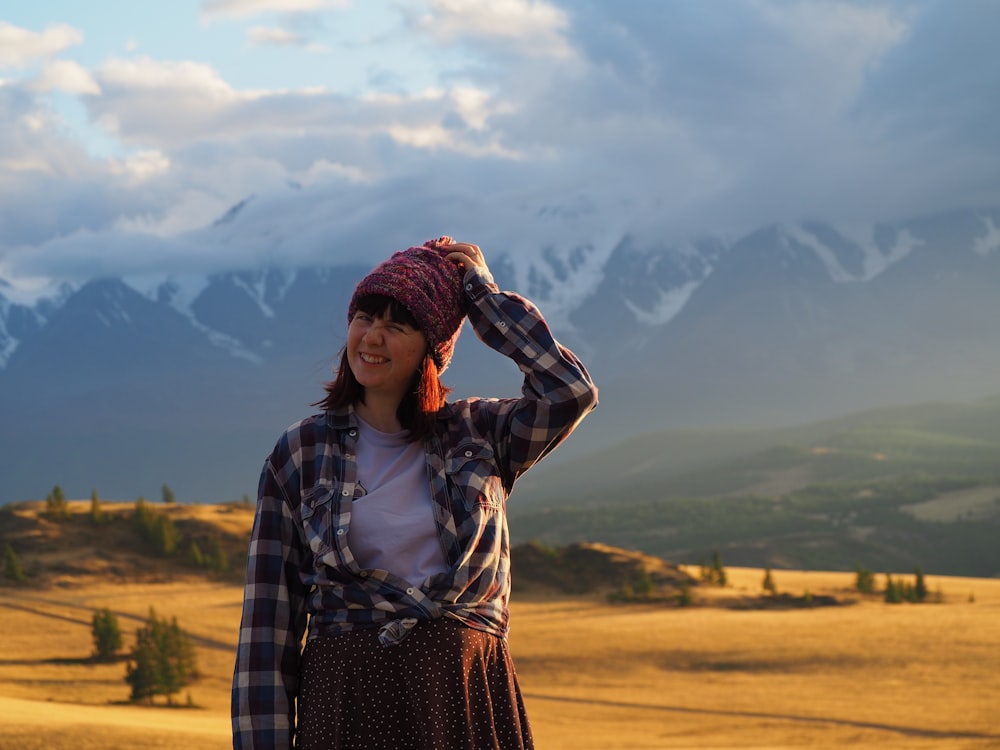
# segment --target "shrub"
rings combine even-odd
[[[914,597],[916,601],[921,602],[925,601],[928,595],[928,591],[922,570],[920,566],[917,566],[915,570]]]
[[[875,589],[875,575],[872,571],[868,570],[859,564],[856,568],[856,576],[855,583],[856,587],[859,592],[869,594],[874,593]]]
[[[903,602],[902,582],[898,583],[892,579],[891,575],[886,573],[886,583],[884,597],[884,602],[895,604]]]
[[[715,549],[712,556],[711,563],[706,565],[703,558],[700,567],[700,576],[702,581],[718,586],[723,587],[727,586],[727,576],[723,566],[721,556],[719,552]]]
[[[770,567],[765,568],[765,574],[762,583],[762,589],[767,593],[771,595],[777,595],[777,589]]]
[[[100,504],[100,500],[96,488],[93,488],[91,495],[90,510],[89,514],[92,522],[96,524],[101,523],[106,519]]]
[[[5,543],[4,550],[4,560],[3,571],[4,577],[16,583],[21,583],[26,581],[26,576],[18,556],[13,548],[9,543]]]
[[[133,519],[137,530],[144,540],[150,543],[155,551],[164,556],[168,556],[176,552],[179,541],[179,534],[172,519],[164,513],[158,513],[145,504],[144,498],[140,497],[136,504]]]
[[[58,520],[68,518],[69,514],[68,505],[63,491],[60,485],[56,485],[46,498],[46,513],[50,518]]]
[[[133,701],[147,701],[151,703],[156,695],[165,695],[168,704],[172,704],[172,696],[191,683],[197,676],[196,655],[190,638],[179,626],[175,617],[169,623],[158,618],[151,607],[147,624],[136,632],[136,645],[130,654],[125,680],[132,688],[131,696]]]
[[[94,613],[92,620],[92,635],[94,646],[94,658],[98,660],[112,660],[116,654],[123,646],[123,638],[117,618],[107,607]]]

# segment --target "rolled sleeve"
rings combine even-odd
[[[489,346],[514,361],[523,374],[522,399],[501,400],[496,415],[497,444],[507,446],[506,465],[512,481],[564,441],[580,422],[598,404],[598,390],[586,368],[576,355],[557,341],[537,307],[530,301],[514,293],[499,291],[489,274],[472,268],[465,276],[465,289],[472,303],[468,316],[478,337]]]

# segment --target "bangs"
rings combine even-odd
[[[373,294],[363,296],[357,300],[357,310],[376,317],[386,317],[393,322],[407,325],[417,330],[422,329],[418,322],[406,307],[397,300],[387,295]]]

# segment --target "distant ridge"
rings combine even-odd
[[[977,207],[859,229],[817,221],[767,226],[735,239],[699,238],[673,244],[621,230],[596,236],[582,224],[564,241],[537,240],[537,247],[490,248],[489,261],[501,286],[526,294],[542,308],[560,341],[581,355],[600,387],[602,405],[560,451],[557,460],[592,453],[597,456],[632,436],[674,428],[760,428],[809,423],[881,406],[987,397],[1000,390],[1000,247],[997,243],[1000,207]],[[184,501],[219,502],[253,493],[263,459],[284,427],[312,412],[344,342],[344,312],[354,284],[371,266],[354,264],[290,268],[273,265],[215,272],[105,278],[59,286],[37,299],[9,285],[0,285],[0,457],[0,503],[41,497],[57,482],[71,495],[84,496],[93,487],[119,499],[153,494],[167,481]],[[456,395],[517,396],[521,373],[466,332],[445,380]],[[233,231],[231,242],[269,243],[267,234],[249,236],[256,201],[235,208],[232,220],[207,231]]]

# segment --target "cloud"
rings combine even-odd
[[[247,18],[267,13],[280,13],[284,14],[319,11],[329,9],[339,9],[349,6],[349,0],[203,0],[202,7],[202,15],[207,19],[238,19]]]
[[[297,46],[301,46],[305,41],[302,36],[292,31],[283,28],[265,27],[256,26],[247,30],[247,37],[251,44],[258,45]]]
[[[51,25],[39,34],[0,20],[0,67],[23,68],[31,63],[51,57],[72,46],[82,43],[83,33],[65,24]]]
[[[70,94],[85,95],[97,95],[101,93],[99,86],[89,71],[77,62],[66,60],[51,60],[46,62],[39,77],[31,83],[32,87],[41,92],[60,91]]]
[[[571,54],[563,33],[568,24],[568,14],[554,5],[540,0],[497,0],[487,3],[470,0],[428,0],[426,12],[418,17],[415,25],[438,44],[447,45],[458,42],[482,43],[516,48],[518,53],[532,57],[546,56],[565,57]]]
[[[315,88],[240,87],[206,60],[108,59],[95,70],[42,55],[40,72],[0,85],[0,259],[6,269],[86,273],[87,263],[110,269],[120,251],[127,266],[208,268],[271,259],[289,262],[365,256],[375,236],[383,250],[444,232],[478,238],[491,248],[523,252],[574,242],[609,243],[637,226],[659,241],[752,230],[770,222],[814,218],[857,221],[903,218],[960,204],[1000,202],[1000,144],[997,132],[1000,55],[990,35],[1000,23],[1000,6],[987,0],[909,2],[905,0],[747,0],[722,3],[580,0],[473,2],[469,0],[407,0],[397,24],[364,48],[390,83],[355,94]],[[202,4],[207,16],[236,19],[273,12],[298,14],[249,29],[249,39],[276,47],[319,39],[302,15],[338,3],[216,2]],[[47,90],[77,96],[91,118],[122,146],[113,158],[92,158],[68,132]],[[420,63],[438,77],[419,91],[405,86],[409,66]],[[228,208],[255,195],[233,221],[214,225]],[[156,238],[144,255],[123,257],[145,237]]]

